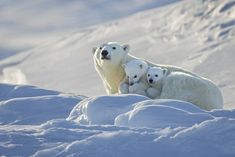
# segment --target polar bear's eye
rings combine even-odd
[[[150,75],[151,74],[146,75],[149,77]]]
[[[99,47],[100,51],[102,48],[103,47]]]
[[[113,50],[117,49],[115,48],[117,47],[112,47]]]
[[[158,77],[157,73],[155,76],[156,77]]]
[[[137,75],[135,75],[134,78],[137,78]]]

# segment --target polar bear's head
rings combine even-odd
[[[145,76],[148,68],[148,64],[144,61],[143,60],[139,60],[135,59],[137,60],[133,60],[127,63],[122,65],[122,67],[123,67],[127,77],[130,85],[134,85],[133,84],[138,82],[139,81],[141,77]]]
[[[164,69],[159,67],[150,67],[147,72],[147,80],[150,85],[154,85],[155,84],[165,76],[166,76],[167,70],[168,69]]]
[[[123,46],[115,42],[108,42],[97,48],[93,48],[93,53],[94,57],[99,65],[106,64],[117,65],[121,66],[122,61],[124,60],[129,51],[129,45],[126,44],[124,45]]]

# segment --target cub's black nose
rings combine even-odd
[[[103,50],[101,53],[102,56],[105,57],[108,55],[108,51],[107,50]]]
[[[148,80],[150,81],[148,82],[153,83],[153,80],[151,79]]]

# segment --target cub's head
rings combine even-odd
[[[129,45],[121,45],[115,42],[109,42],[104,44],[99,47],[93,48],[93,52],[94,58],[100,66],[103,64],[109,64],[122,66],[120,65],[125,58],[129,51]]]
[[[146,73],[148,68],[148,64],[144,61],[140,60],[133,60],[127,63],[122,65],[122,67],[123,67],[127,77],[130,85],[134,85],[133,84],[138,82],[142,76],[144,76]]]
[[[157,67],[150,67],[147,72],[147,80],[150,85],[152,84],[153,85],[155,84],[165,76],[166,76],[167,72],[167,69],[165,69]]]

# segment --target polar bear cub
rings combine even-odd
[[[127,93],[131,93],[143,95],[146,95],[146,91],[148,87],[147,79],[146,78],[146,74],[148,69],[148,65],[145,61],[137,59],[135,60],[133,60],[127,63],[122,65],[122,66],[124,69],[126,76],[124,80],[121,83],[119,87],[119,93],[125,94]]]
[[[167,69],[162,68],[158,67],[149,67],[146,75],[148,84],[149,84],[149,87],[146,92],[147,96],[153,99],[155,98],[159,98],[162,90],[162,84],[163,86],[162,80],[163,82],[164,77],[166,77],[167,73]]]

